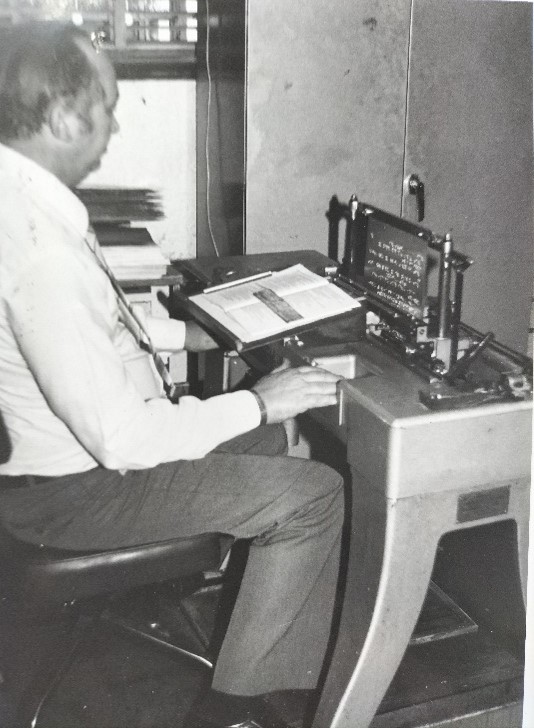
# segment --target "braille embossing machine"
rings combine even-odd
[[[337,258],[339,224],[342,219],[346,222],[345,248],[337,276],[341,281],[360,290],[365,296],[367,309],[366,336],[382,348],[389,351],[433,386],[421,390],[420,396],[425,405],[432,409],[459,407],[491,401],[530,398],[532,390],[532,363],[530,359],[498,343],[491,332],[482,334],[461,321],[462,298],[464,273],[473,261],[465,255],[454,250],[451,234],[440,236],[421,226],[360,201],[354,195],[346,205],[332,198],[329,211],[329,254]]]

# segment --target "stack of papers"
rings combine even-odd
[[[128,223],[134,220],[141,220],[145,221],[161,219],[163,215],[160,193],[154,190],[143,188],[128,188],[104,186],[91,188],[85,187],[76,188],[75,192],[88,209],[90,219],[92,224],[99,223]]]
[[[101,250],[107,263],[118,280],[151,279],[165,275],[169,262],[156,243],[140,245],[110,245],[102,246]]]

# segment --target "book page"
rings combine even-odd
[[[299,263],[287,269],[257,280],[240,284],[236,283],[222,289],[193,296],[189,299],[197,305],[244,343],[248,343],[281,333],[288,332],[297,327],[347,312],[361,305],[358,301],[326,278],[314,274]]]
[[[276,292],[279,296],[284,297],[289,294],[299,291],[306,290],[320,286],[328,286],[329,282],[327,279],[314,273],[301,264],[297,264],[286,269],[278,272],[271,277],[260,281],[265,286]]]
[[[211,304],[219,306],[226,312],[242,306],[256,303],[255,294],[265,289],[273,291],[282,297],[297,291],[308,290],[314,287],[328,285],[328,280],[313,273],[299,263],[287,269],[271,274],[256,281],[252,281],[241,284],[237,282],[233,285],[211,292],[207,290],[203,295],[208,296]]]

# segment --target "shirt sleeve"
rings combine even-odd
[[[246,391],[225,394],[202,401],[194,397],[183,397],[176,406],[165,399],[144,400],[130,376],[114,341],[117,313],[110,298],[114,296],[108,280],[96,265],[92,266],[71,251],[63,251],[45,256],[28,267],[23,278],[10,294],[8,315],[22,354],[52,412],[66,424],[72,434],[99,463],[110,469],[140,469],[175,460],[201,458],[219,444],[256,427],[260,421],[260,412],[254,396]],[[178,328],[170,327],[178,335]]]

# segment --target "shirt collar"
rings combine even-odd
[[[81,236],[85,236],[88,228],[88,213],[86,208],[76,195],[53,174],[32,160],[9,147],[0,143],[0,172],[4,172],[14,179],[17,185],[23,188],[48,208],[52,208],[54,212],[77,230]]]

